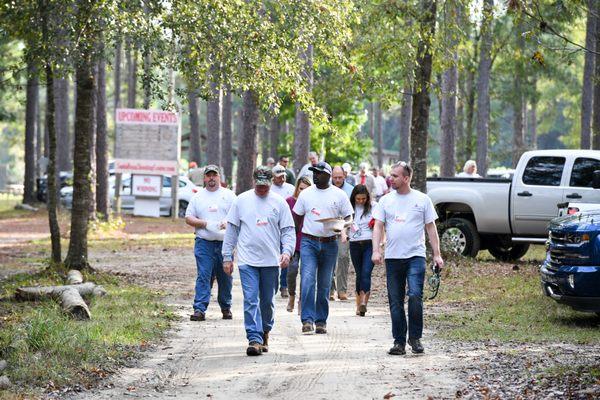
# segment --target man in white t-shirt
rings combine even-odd
[[[298,178],[302,177],[303,176],[308,176],[312,181],[313,179],[313,173],[311,169],[312,167],[316,166],[319,161],[319,156],[317,152],[311,151],[308,155],[309,163],[305,164],[301,169],[298,174]]]
[[[224,261],[223,270],[230,276],[233,271],[233,252],[237,245],[237,260],[244,299],[244,321],[246,333],[249,344],[246,351],[247,356],[256,356],[268,351],[269,335],[274,323],[274,299],[278,284],[279,267],[286,269],[294,252],[296,238],[293,218],[288,205],[282,197],[270,192],[273,177],[271,169],[265,166],[260,166],[253,172],[254,188],[239,195],[233,204],[227,216],[227,226],[222,253]]]
[[[194,252],[197,266],[197,276],[195,288],[195,296],[193,306],[194,311],[189,319],[193,321],[205,321],[205,314],[210,300],[211,284],[211,278],[215,274],[218,284],[218,302],[221,308],[223,319],[231,319],[232,289],[232,278],[224,273],[221,253],[227,214],[235,198],[235,194],[231,190],[221,187],[220,170],[217,165],[209,165],[204,168],[204,186],[192,198],[187,208],[185,220],[187,224],[195,228],[196,235]]]
[[[294,186],[286,182],[286,168],[280,165],[275,165],[272,170],[273,176],[273,183],[271,187],[270,191],[279,195],[285,199],[293,195],[295,188]]]
[[[326,326],[329,308],[329,294],[338,252],[338,233],[319,221],[328,218],[342,218],[348,221],[352,218],[353,210],[348,197],[344,191],[330,184],[332,169],[330,165],[325,162],[320,162],[310,168],[313,174],[314,185],[302,191],[299,196],[293,210],[298,215],[304,217],[300,255],[301,261],[301,310],[302,332],[323,334],[327,333]]]
[[[372,212],[375,222],[373,234],[373,252],[372,259],[375,264],[382,264],[381,242],[384,229],[386,234],[385,260],[388,296],[394,341],[394,345],[388,352],[392,355],[404,355],[405,351],[407,324],[404,306],[406,288],[408,285],[408,343],[416,354],[424,351],[421,341],[423,326],[423,289],[426,267],[425,230],[427,232],[433,252],[433,262],[441,269],[444,263],[440,253],[439,240],[435,221],[438,217],[430,198],[425,194],[410,187],[412,169],[405,161],[393,165],[390,175],[392,179],[392,191],[383,197]]]

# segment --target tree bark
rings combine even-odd
[[[524,63],[522,57],[525,50],[525,45],[522,33],[524,29],[522,19],[518,18],[515,29],[517,51],[518,55],[515,61],[516,65],[514,70],[513,91],[513,111],[514,115],[513,128],[512,168],[515,168],[521,156],[525,150],[525,124],[526,118],[525,113],[526,107],[525,90],[524,86],[526,85],[525,76]]]
[[[404,94],[402,95],[400,117],[400,149],[399,154],[400,160],[410,163],[410,131],[412,115],[412,89],[409,85],[404,88]]]
[[[59,78],[55,79],[54,88],[55,116],[55,123],[57,138],[57,161],[58,171],[67,171],[71,170],[71,159],[69,132],[69,87],[67,79],[64,76]]]
[[[115,48],[114,75],[114,86],[113,109],[113,122],[115,129],[115,138],[116,136],[116,110],[121,107],[121,80],[122,46],[122,42],[119,38],[116,43]],[[116,139],[113,144],[113,154],[116,154]]]
[[[24,192],[23,199],[23,204],[33,204],[36,200],[35,190],[36,162],[35,155],[36,121],[38,101],[38,88],[37,67],[30,61],[27,65],[27,71],[28,75],[27,79],[26,94],[25,127],[25,144],[24,142],[25,155]]]
[[[281,128],[278,116],[274,116],[269,119],[270,147],[270,157],[277,161],[278,157],[278,151],[280,135]]]
[[[252,188],[253,184],[252,178],[254,169],[256,168],[258,127],[259,113],[258,98],[257,93],[251,90],[246,90],[243,95],[242,126],[242,130],[238,144],[238,163],[237,176],[236,193],[239,194]]]
[[[595,65],[595,57],[592,51],[596,50],[596,39],[597,9],[594,5],[597,0],[588,0],[588,8],[586,28],[586,32],[585,47],[589,50],[585,52],[581,102],[581,122],[580,145],[581,149],[591,149],[591,126],[593,103],[594,96],[593,89],[594,86],[590,84],[593,80]]]
[[[469,69],[467,73],[467,77],[465,85],[466,109],[465,111],[466,115],[464,139],[464,153],[463,157],[464,161],[472,159],[474,150],[473,147],[474,143],[473,136],[473,124],[475,113],[475,73],[474,69]],[[474,63],[477,63],[477,40],[474,44]]]
[[[89,217],[90,220],[97,220],[97,198],[96,194],[97,176],[97,160],[96,156],[97,148],[96,150],[97,138],[97,116],[98,112],[97,109],[98,89],[97,85],[98,67],[98,62],[96,61],[93,66],[93,81],[94,85],[92,95],[92,103],[90,137],[90,146],[89,150],[90,156],[90,172],[89,176],[90,182]]]
[[[220,150],[221,138],[220,132],[221,128],[221,92],[215,83],[211,83],[211,99],[207,101],[207,153],[206,155],[208,164],[220,165],[220,158],[221,148]]]
[[[412,186],[425,193],[426,189],[427,161],[427,148],[429,116],[431,101],[429,95],[429,88],[431,80],[432,68],[432,56],[431,43],[435,34],[436,8],[436,0],[422,0],[423,11],[419,28],[421,33],[417,51],[417,65],[415,73],[415,80],[413,100],[411,131],[411,156],[413,171]]]
[[[531,104],[531,108],[529,112],[528,119],[530,149],[534,150],[537,149],[537,99],[533,98]]]
[[[75,117],[76,122],[74,158],[73,201],[71,217],[71,227],[69,248],[65,263],[68,268],[81,270],[89,267],[88,259],[87,236],[90,206],[90,174],[91,170],[90,159],[91,138],[94,127],[94,70],[91,58],[91,49],[84,46],[76,67],[76,73],[77,99]]]
[[[373,141],[375,141],[375,103],[373,102],[369,102],[369,108],[368,112],[369,122],[369,138]]]
[[[377,102],[374,106],[375,106],[375,118],[376,124],[375,131],[377,146],[377,166],[382,168],[383,162],[383,132],[382,125],[383,121],[382,114],[381,103]]]
[[[144,92],[143,107],[145,109],[149,109],[151,101],[151,68],[152,60],[151,55],[147,47],[144,51],[143,60],[143,67],[144,73],[143,80],[142,85],[143,83],[143,94]]]
[[[222,116],[222,139],[221,141],[222,145],[221,164],[223,168],[226,179],[232,184],[233,182],[232,178],[233,168],[233,148],[232,150],[233,142],[232,117],[232,93],[228,90],[223,91]]]
[[[269,142],[270,138],[270,134],[269,127],[266,120],[265,123],[260,126],[260,141],[261,157],[262,165],[266,165],[270,152]],[[268,120],[268,117],[263,119]]]
[[[39,79],[38,81],[38,98],[36,118],[36,132],[35,149],[36,171],[36,177],[38,178],[43,175],[39,161],[41,159],[43,152],[43,138],[44,132],[42,120],[42,103],[39,88]]]
[[[126,53],[127,75],[127,108],[136,108],[137,82],[137,49],[135,49],[129,38]]]
[[[310,140],[310,135],[311,125],[308,116],[301,108],[299,103],[296,103],[295,110],[295,123],[293,147],[294,150],[293,165],[294,172],[297,177],[301,169],[307,161],[311,145]],[[312,91],[313,83],[313,46],[309,44],[307,51],[303,55],[306,66],[304,73],[308,89]]]
[[[109,193],[108,182],[109,178],[108,163],[108,146],[106,98],[106,62],[102,57],[98,62],[97,87],[96,138],[96,208],[100,218],[106,221],[109,219]],[[104,45],[102,41],[100,53],[102,54]]]
[[[485,176],[488,167],[487,158],[489,128],[490,114],[490,102],[489,87],[491,67],[491,51],[493,39],[492,34],[493,0],[484,0],[481,33],[480,60],[478,68],[477,89],[477,155],[476,159],[478,170],[480,175]]]
[[[195,162],[201,166],[200,132],[198,109],[198,103],[196,93],[196,91],[190,89],[187,96],[188,100],[188,106],[190,127],[189,146],[189,162]]]

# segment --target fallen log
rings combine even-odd
[[[57,286],[35,287],[21,287],[16,290],[15,297],[18,300],[39,300],[48,298],[52,298],[59,301],[64,311],[72,315],[77,319],[91,319],[91,314],[88,307],[83,298],[85,296],[103,296],[107,293],[103,287],[90,282],[81,284]]]
[[[80,284],[84,281],[82,273],[78,270],[69,270],[67,274],[67,283],[70,285]]]

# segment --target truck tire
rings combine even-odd
[[[440,235],[440,242],[441,246],[444,250],[454,252],[464,256],[475,257],[479,251],[481,243],[479,234],[474,224],[469,220],[461,218],[451,218],[440,225],[439,229]]]
[[[500,244],[498,245],[489,246],[488,250],[497,260],[502,261],[517,261],[526,254],[529,248],[529,243],[517,243],[506,246]]]

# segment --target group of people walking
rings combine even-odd
[[[330,300],[336,270],[338,298],[347,299],[345,281],[350,255],[356,274],[356,315],[366,315],[371,288],[371,277],[374,266],[385,259],[388,295],[394,343],[388,354],[404,354],[407,341],[414,353],[424,352],[421,340],[423,325],[423,290],[425,274],[425,230],[429,236],[435,265],[443,267],[435,222],[437,215],[429,197],[410,187],[412,168],[403,162],[393,165],[390,174],[391,192],[378,197],[367,184],[366,174],[351,176],[347,168],[334,167],[314,157],[301,171],[294,185],[287,183],[288,165],[260,166],[253,172],[254,188],[238,195],[220,185],[220,169],[212,164],[204,168],[203,187],[193,197],[186,211],[186,223],[194,227],[196,235],[194,252],[198,271],[191,321],[205,320],[213,279],[218,283],[218,302],[224,319],[231,319],[233,259],[235,254],[244,300],[244,321],[248,343],[246,354],[252,357],[269,351],[269,336],[274,324],[274,300],[279,287],[287,286],[285,295],[289,295],[287,311],[293,311],[297,298],[302,334],[326,334]],[[404,308],[407,285],[408,289],[408,324]],[[385,256],[382,249],[385,236]]]

